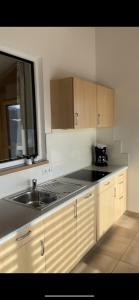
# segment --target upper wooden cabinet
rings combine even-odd
[[[77,78],[64,78],[66,79],[51,80],[50,84],[51,98],[51,112],[52,128],[55,129],[82,128],[91,128],[96,127],[96,84],[94,83]]]
[[[113,127],[114,123],[114,90],[110,88],[97,84],[97,127]]]
[[[74,78],[68,78],[55,80],[51,80],[50,84],[51,100],[51,113],[52,127],[53,129],[84,128],[107,127],[113,127],[114,123],[114,90],[105,86],[81,79],[73,77]]]

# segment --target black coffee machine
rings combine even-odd
[[[101,144],[99,144],[95,146],[95,165],[98,166],[106,166],[108,165],[107,160],[108,162],[107,147],[108,146]]]

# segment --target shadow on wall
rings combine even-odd
[[[123,146],[123,142],[119,140],[117,140],[113,142],[113,145],[108,146],[107,153],[108,151],[109,163],[109,164],[118,165],[128,165],[128,160],[129,154],[127,153],[122,152]]]

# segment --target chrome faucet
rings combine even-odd
[[[37,179],[32,179],[32,189],[35,190],[37,186]]]
[[[32,185],[33,197],[34,206],[38,206],[40,202],[39,199],[39,191],[37,189],[37,179],[33,179],[32,181]]]

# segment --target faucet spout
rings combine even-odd
[[[37,185],[37,179],[33,179],[32,182],[32,188],[33,190],[36,189]]]
[[[39,206],[40,202],[39,197],[39,191],[37,189],[37,179],[33,179],[32,181],[32,185],[33,197],[33,205],[35,206]]]

